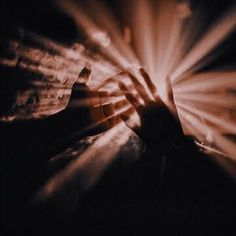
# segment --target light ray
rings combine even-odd
[[[236,96],[227,93],[227,92],[224,92],[220,93],[213,94],[201,93],[191,93],[185,94],[187,93],[179,94],[175,94],[175,100],[181,102],[189,101],[190,102],[194,105],[195,104],[205,104],[208,106],[213,106],[217,108],[220,107],[224,109],[229,109],[233,107],[236,107]],[[221,98],[224,97],[224,99]]]
[[[130,64],[126,58],[122,56],[120,52],[115,46],[112,42],[108,45],[104,45],[104,41],[100,38],[94,38],[94,34],[97,34],[97,32],[103,32],[103,35],[107,35],[106,37],[110,37],[110,36],[95,24],[81,9],[73,0],[66,1],[64,0],[58,0],[58,5],[65,11],[74,18],[75,21],[78,25],[78,27],[82,27],[85,32],[87,36],[91,41],[94,44],[99,48],[101,48],[103,53],[108,57],[112,59],[112,61],[116,62],[118,66],[124,69],[125,69],[130,66]],[[106,38],[106,43],[108,39]]]
[[[207,110],[202,110],[185,103],[186,104],[180,103],[175,104],[179,107],[185,108],[187,110],[205,119],[211,123],[212,123],[220,127],[220,129],[222,129],[229,132],[230,133],[236,133],[236,131],[235,120],[229,117],[228,118],[227,120],[223,119],[218,115],[220,114],[212,114]]]
[[[179,93],[206,92],[210,92],[223,91],[227,89],[236,89],[236,85],[235,81],[236,75],[236,71],[231,71],[227,72],[211,72],[196,74],[190,77],[188,77],[184,80],[178,85],[174,85],[173,87],[174,93]]]
[[[108,131],[96,140],[92,146],[79,156],[67,166],[62,171],[58,173],[47,182],[42,188],[39,192],[37,196],[39,199],[44,198],[48,198],[52,196],[57,192],[67,183],[67,184],[74,178],[78,178],[80,183],[78,187],[81,192],[82,193],[96,183],[101,175],[107,167],[114,159],[119,150],[121,146],[125,144],[131,135],[131,131],[127,128],[121,123],[116,127]]]
[[[202,143],[197,142],[197,145],[202,148],[206,152],[224,168],[228,173],[229,174],[235,178],[236,178],[236,168],[235,157],[235,153],[232,154],[228,149],[229,147],[232,152],[235,148],[236,144],[232,142],[230,142],[225,138],[220,135],[217,135],[214,132],[214,137],[216,136],[218,149],[224,150],[224,152],[223,153],[219,151],[215,148],[208,146],[210,145],[204,144],[206,140],[205,136],[206,132],[210,128],[206,127],[205,128],[201,126],[201,121],[198,120],[196,124],[196,119],[192,115],[181,108],[180,109],[179,107],[181,120],[185,121],[184,122],[184,126],[186,126],[189,130],[191,134],[198,138],[198,140],[202,142]],[[229,146],[224,146],[224,142],[226,141]],[[219,140],[223,139],[223,143],[219,142]],[[227,153],[228,155],[225,154]]]
[[[88,0],[89,5],[88,8],[90,12],[90,17],[91,15],[94,19],[96,16],[96,22],[102,27],[108,31],[111,38],[112,42],[115,46],[122,54],[124,58],[125,58],[132,64],[140,65],[140,63],[137,57],[134,52],[128,44],[126,44],[120,31],[116,20],[113,16],[112,14],[102,1],[90,0]],[[101,15],[100,12],[104,12]]]
[[[213,24],[211,28],[203,37],[190,51],[181,62],[180,64],[171,75],[171,79],[176,83],[179,82],[181,76],[183,76],[187,71],[189,74],[189,70],[198,62],[205,56],[215,48],[232,32],[236,29],[236,22],[235,7],[228,12],[220,19],[219,19],[217,23]],[[195,70],[191,70],[192,73]]]
[[[186,110],[181,109],[181,113],[185,116],[189,117],[188,121],[195,127],[197,127],[197,128],[202,135],[205,135],[206,131],[206,129],[210,131],[208,132],[212,132],[214,139],[214,143],[222,150],[229,155],[229,157],[233,159],[234,161],[236,160],[236,156],[235,151],[236,145],[234,142],[230,141],[229,140],[218,133],[216,132],[218,131],[213,130],[209,127],[207,125],[203,125],[200,119],[198,118],[194,115],[190,113],[186,112]]]

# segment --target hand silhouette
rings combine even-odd
[[[149,145],[153,147],[163,147],[167,144],[171,142],[175,142],[179,138],[183,137],[183,134],[179,120],[175,118],[174,114],[170,111],[157,94],[157,89],[144,69],[140,69],[139,71],[152,95],[152,99],[147,93],[144,86],[139,82],[137,78],[130,73],[129,72],[125,72],[129,77],[137,93],[132,93],[129,87],[122,82],[118,82],[119,87],[127,99],[133,107],[138,114],[140,118],[141,123],[140,127],[132,127],[132,130]],[[119,116],[127,125],[127,122],[130,118],[130,114],[123,113]],[[173,102],[173,96],[169,92],[169,98],[171,98],[172,108],[174,107]],[[140,104],[140,98],[144,102]]]

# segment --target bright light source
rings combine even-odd
[[[95,43],[102,45],[104,47],[108,47],[110,45],[111,41],[111,40],[108,34],[102,31],[96,31],[98,32],[94,32],[92,35],[92,40],[96,42]]]

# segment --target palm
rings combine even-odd
[[[132,75],[130,73],[128,74],[138,94],[144,102],[144,106],[139,102],[139,98],[132,93],[124,83],[119,82],[119,86],[125,96],[137,112],[140,118],[141,123],[140,127],[133,127],[134,132],[142,138],[148,145],[155,146],[159,146],[158,144],[164,145],[166,143],[170,142],[177,136],[182,136],[182,132],[181,127],[178,121],[165,105],[157,94],[155,85],[152,83],[150,78],[142,68],[140,71],[151,93],[153,98],[150,98],[141,83]],[[122,120],[126,122],[129,118],[129,114],[122,113],[120,116]]]

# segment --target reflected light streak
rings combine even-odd
[[[123,36],[121,30],[120,30],[116,20],[111,12],[102,1],[91,0],[87,0],[88,4],[89,14],[92,19],[98,24],[109,32],[110,37],[111,35],[112,42],[114,45],[122,55],[125,58],[132,64],[132,63],[140,65],[140,63],[137,57],[131,47],[127,44],[126,44]],[[130,41],[131,39],[131,31],[129,35],[130,37]],[[104,14],[100,14],[101,11]],[[127,26],[126,29],[130,29]],[[128,30],[125,31],[128,32]]]
[[[179,59],[179,46],[178,48],[180,36],[181,20],[176,13],[176,1],[174,0],[167,1],[161,0],[158,6],[158,14],[155,20],[156,24],[156,30],[155,35],[157,42],[156,41],[155,66],[156,70],[155,71],[155,78],[160,86],[164,88],[159,92],[161,97],[166,96],[161,94],[165,92],[165,81],[162,79],[167,77],[171,71],[172,67],[178,62],[175,61]]]
[[[182,103],[176,103],[176,105],[190,111],[191,112],[201,117],[214,124],[218,126],[222,129],[229,132],[230,133],[236,133],[236,131],[235,120],[229,120],[231,119],[224,120],[226,119],[222,120],[222,118],[218,115],[220,114],[210,114],[208,110],[201,110],[198,108],[191,106],[191,104],[187,105]]]
[[[85,132],[128,110],[130,114],[129,126],[134,126],[140,122],[136,112],[132,112],[130,104],[123,104],[124,94],[118,89],[117,82],[122,78],[113,77],[122,70],[128,70],[140,80],[142,80],[137,70],[142,65],[129,45],[131,38],[142,63],[147,69],[157,87],[159,94],[164,101],[167,92],[168,86],[172,86],[173,92],[181,122],[187,134],[193,135],[202,141],[206,140],[214,144],[221,150],[228,154],[235,161],[236,144],[232,142],[223,136],[224,132],[236,135],[236,127],[234,118],[227,115],[236,103],[233,97],[226,93],[229,89],[236,89],[236,72],[211,72],[195,74],[199,61],[203,64],[207,61],[205,57],[214,49],[235,29],[236,23],[235,7],[216,22],[210,28],[191,48],[189,46],[194,40],[195,33],[191,34],[197,22],[187,2],[178,3],[174,0],[159,0],[157,9],[153,9],[149,1],[138,0],[134,2],[133,11],[130,18],[131,23],[128,27],[129,31],[124,38],[116,21],[108,9],[98,1],[88,1],[87,4],[94,6],[85,11],[73,0],[57,0],[58,5],[74,19],[77,25],[83,29],[90,42],[99,49],[99,53],[94,53],[77,42],[70,48],[28,31],[24,31],[24,37],[29,38],[37,44],[39,48],[25,47],[17,42],[11,42],[15,55],[14,59],[5,58],[0,60],[0,64],[12,67],[18,66],[24,70],[38,73],[51,78],[56,77],[61,83],[68,79],[70,86],[77,81],[80,72],[87,63],[92,66],[92,75],[88,85],[92,88],[108,91],[110,96],[107,104],[111,103],[118,108],[116,113],[107,116],[81,131]],[[49,197],[59,190],[73,178],[80,177],[82,192],[94,184],[99,178],[101,174],[113,160],[123,144],[127,142],[132,132],[125,127],[123,123],[119,123],[116,127],[112,128],[96,140],[94,144],[61,171],[49,180],[39,193],[40,197]],[[98,98],[72,101],[71,108],[90,105],[98,102]],[[134,91],[127,77],[122,77],[129,90]],[[40,110],[49,109],[48,105],[43,101]],[[40,81],[35,80],[33,85],[42,85]],[[185,28],[182,21],[189,17]],[[167,84],[167,76],[171,77],[171,84]],[[65,94],[70,95],[70,90],[63,90]],[[190,50],[184,55],[188,46]],[[19,62],[20,57],[25,60]],[[47,96],[46,91],[42,92]],[[222,110],[223,115],[219,116]]]
[[[78,27],[82,27],[86,34],[89,39],[98,47],[100,47],[101,51],[108,57],[112,59],[113,61],[117,63],[117,65],[123,69],[127,68],[130,64],[127,59],[123,56],[121,54],[119,50],[118,50],[112,42],[109,46],[104,47],[100,41],[94,41],[93,38],[93,34],[96,32],[102,32],[104,31],[100,29],[80,8],[73,0],[66,1],[64,0],[58,0],[57,2],[63,11],[65,11],[74,18],[75,21],[78,25]]]
[[[229,157],[233,159],[234,161],[236,160],[236,156],[235,151],[236,145],[235,143],[228,140],[224,137],[218,133],[214,130],[213,130],[209,127],[207,125],[203,125],[201,121],[201,120],[194,115],[190,113],[186,112],[186,110],[181,109],[181,113],[185,116],[187,116],[189,117],[188,121],[195,127],[197,127],[197,128],[202,135],[203,136],[205,135],[206,131],[206,129],[212,132],[214,139],[214,143],[222,150],[229,155]],[[234,174],[236,175],[235,172]]]
[[[233,96],[229,95],[229,91],[235,89],[235,71],[227,72],[211,72],[194,74],[199,67],[199,63],[203,65],[211,59],[209,55],[227,36],[235,30],[236,20],[233,8],[221,17],[218,21],[211,25],[208,31],[202,35],[199,41],[194,41],[199,32],[200,24],[198,18],[199,14],[191,11],[188,1],[178,2],[174,0],[166,1],[162,0],[158,1],[157,8],[155,8],[155,14],[149,1],[138,0],[133,3],[132,12],[130,12],[130,29],[134,45],[143,65],[146,67],[154,83],[157,85],[158,93],[163,100],[167,97],[168,89],[168,82],[166,78],[169,76],[171,80],[171,85],[182,125],[186,128],[186,132],[191,133],[201,140],[207,140],[214,143],[222,150],[235,160],[235,155],[233,151],[234,144],[222,136],[225,132],[236,135],[235,120],[228,115],[235,105]],[[103,5],[95,1],[89,1],[90,6],[97,6],[84,12],[73,0],[67,1],[63,0],[59,0],[59,6],[74,18],[77,24],[85,30],[87,37],[99,48],[102,55],[114,62],[117,70],[123,70],[131,67],[131,73],[135,75],[140,80],[142,80],[136,69],[141,66],[134,53],[128,45],[122,41],[122,35],[115,20],[107,8]],[[124,96],[116,88],[116,84],[119,78],[109,78],[116,73],[107,73],[96,73],[98,78],[94,78],[93,86],[104,90],[109,91],[111,96]],[[128,78],[124,78],[126,84],[129,82]],[[101,16],[98,15],[101,11],[105,13]],[[98,34],[99,36],[94,38],[94,34]]]
[[[217,149],[210,147],[209,146],[204,144],[205,140],[206,140],[204,136],[205,136],[207,127],[202,127],[201,122],[194,117],[183,109],[179,107],[180,113],[180,119],[184,121],[184,125],[190,132],[185,134],[188,135],[190,133],[196,137],[198,137],[198,140],[202,142],[201,144],[197,142],[197,146],[201,147],[206,152],[211,155],[211,157],[219,163],[227,172],[229,174],[235,178],[236,178],[236,171],[235,158],[231,158],[236,156],[235,155],[235,151],[233,154],[231,153],[236,147],[235,143],[231,142],[230,142],[225,138],[218,134],[213,133],[215,138],[216,136],[217,144],[218,148],[225,152],[223,153],[219,152]],[[224,141],[225,142],[230,146],[225,145]],[[223,141],[222,144],[219,140]],[[224,154],[228,152],[228,155]],[[198,124],[195,123],[198,122]]]
[[[143,64],[147,70],[151,75],[154,75],[154,64],[153,66],[154,58],[154,39],[152,36],[152,30],[154,29],[153,18],[152,13],[150,7],[147,3],[147,1],[137,0],[139,1],[136,1],[133,7],[134,7],[133,15],[131,19],[132,19],[132,27],[134,42],[137,49],[137,52]]]
[[[208,92],[223,91],[226,89],[236,89],[236,85],[235,81],[236,75],[236,71],[232,71],[230,72],[210,72],[197,74],[187,78],[184,80],[182,80],[180,84],[176,85],[174,85],[173,90],[174,88],[174,93],[179,93]]]
[[[211,28],[203,37],[191,50],[185,57],[181,62],[179,66],[176,69],[171,75],[171,79],[176,83],[180,82],[179,81],[180,76],[187,72],[188,71],[200,60],[220,44],[229,34],[235,30],[236,25],[236,21],[235,6],[231,11],[226,13],[217,23],[213,24]]]
[[[85,63],[89,63],[93,65],[93,70],[97,68],[100,71],[104,71],[109,74],[117,71],[117,68],[112,65],[110,61],[101,57],[101,55],[90,53],[83,45],[76,43],[70,48],[67,47],[42,36],[22,29],[23,28],[17,28],[19,32],[23,31],[23,34],[25,38],[35,43],[41,48],[42,48],[48,52],[54,54],[62,56],[67,61],[73,63],[71,64],[77,63],[78,59],[80,61],[84,61]]]
[[[129,138],[132,132],[121,122],[119,125],[111,129],[105,133],[94,142],[91,147],[90,147],[75,160],[73,161],[60,172],[50,179],[43,187],[39,192],[37,197],[40,199],[43,198],[48,198],[52,196],[62,188],[65,184],[70,182],[74,178],[79,178],[80,187],[80,191],[83,192],[96,183],[101,175],[107,167],[114,159],[119,150],[120,150],[121,146],[125,144]]]
[[[236,96],[233,96],[225,92],[225,93],[210,94],[204,93],[199,93],[179,94],[175,94],[175,100],[181,102],[188,101],[192,103],[193,105],[196,104],[205,104],[209,106],[221,107],[221,108],[225,109],[229,109],[233,107],[236,107]],[[221,98],[224,97],[224,99]]]
[[[111,43],[111,39],[110,38],[105,32],[101,31],[97,31],[93,32],[91,36],[93,41],[97,44],[102,43],[100,44],[104,47],[108,47]]]
[[[179,17],[185,19],[183,18],[187,18],[190,17],[192,13],[189,2],[187,1],[183,1],[185,2],[181,2],[177,4],[177,13]]]

